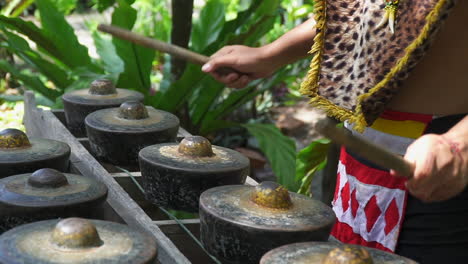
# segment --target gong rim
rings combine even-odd
[[[151,145],[140,150],[139,157],[140,162],[145,162],[153,166],[165,168],[173,171],[190,172],[210,174],[243,170],[250,165],[248,158],[247,158],[238,152],[227,148],[216,146],[212,146],[213,151],[216,155],[212,157],[197,157],[180,155],[176,153],[178,148],[179,143],[163,143],[161,144]],[[216,157],[222,153],[224,158],[228,159],[228,162],[222,164],[216,161]],[[170,149],[173,154],[172,156],[162,154],[165,149]],[[212,161],[208,163],[205,161]]]
[[[146,108],[149,115],[148,119],[131,120],[118,117],[119,109],[118,107],[99,110],[92,113],[87,116],[84,121],[86,126],[92,129],[108,133],[126,133],[130,134],[135,133],[156,132],[160,132],[173,129],[174,127],[178,127],[180,123],[179,119],[173,114],[147,106]],[[112,124],[106,120],[102,119],[108,118],[116,124]]]
[[[260,264],[279,264],[294,263],[303,264],[307,263],[312,264],[320,264],[330,251],[340,246],[344,246],[346,244],[340,244],[328,242],[304,242],[302,243],[296,243],[282,246],[269,251],[264,255],[260,261]],[[418,263],[410,259],[394,254],[380,250],[361,246],[357,247],[363,248],[371,254],[374,264],[418,264]],[[317,254],[312,256],[312,252]],[[314,256],[314,260],[310,258]]]
[[[27,182],[32,173],[15,175],[0,179],[0,202],[7,205],[19,208],[51,208],[71,206],[99,201],[105,198],[108,192],[107,187],[102,183],[90,178],[73,174],[63,173],[69,184],[55,188],[41,188],[29,186]]]
[[[122,103],[126,101],[132,100],[143,101],[144,95],[140,92],[127,89],[117,88],[116,87],[117,93],[113,94],[105,95],[97,95],[88,93],[89,89],[83,89],[72,91],[61,96],[63,100],[73,104],[86,105],[100,105],[104,106],[109,105],[117,105]]]
[[[130,250],[126,252],[101,253],[108,248],[100,247],[94,248],[87,251],[84,249],[71,250],[73,249],[64,249],[53,244],[49,238],[59,220],[57,219],[37,222],[24,225],[11,229],[0,236],[0,263],[33,263],[37,264],[56,263],[78,263],[82,264],[95,263],[107,264],[116,263],[150,263],[156,259],[157,253],[157,249],[156,242],[149,235],[131,228],[126,225],[100,220],[88,220],[95,225],[97,230],[104,245],[108,245],[113,237],[123,237],[131,242]],[[31,242],[26,241],[32,236],[46,239],[40,239],[40,246],[34,247],[34,240]],[[66,258],[65,253],[72,254],[75,258],[71,260],[56,262],[60,258]],[[91,256],[94,254],[107,254],[107,258],[98,258]],[[40,252],[34,254],[29,251],[36,249]],[[116,242],[112,241],[112,245],[125,242],[121,240],[120,242]],[[24,245],[32,245],[32,247],[28,247]],[[75,261],[78,257],[81,261]],[[52,255],[54,261],[50,260]]]
[[[204,211],[205,214],[210,214],[217,219],[230,223],[234,225],[252,229],[275,232],[294,232],[323,230],[331,226],[335,221],[335,215],[332,209],[321,202],[296,193],[289,192],[293,205],[290,209],[281,209],[267,208],[256,204],[249,200],[250,194],[256,187],[241,185],[228,185],[213,188],[203,192],[200,198],[200,211]],[[291,224],[292,220],[296,221]]]
[[[60,157],[64,155],[70,155],[71,149],[69,145],[63,142],[55,140],[40,138],[29,138],[30,143],[32,147],[27,147],[8,149],[0,149],[0,164],[19,164],[27,162],[36,161],[40,161],[47,160]],[[25,159],[25,155],[27,158]]]

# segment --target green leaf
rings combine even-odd
[[[51,0],[51,1],[60,13],[66,15],[70,14],[71,11],[76,8],[77,4],[77,1],[75,0]]]
[[[207,130],[211,131],[213,130],[204,124],[211,120],[215,120],[223,118],[229,115],[231,112],[252,100],[257,96],[274,87],[277,83],[282,81],[289,72],[283,68],[270,78],[266,79],[253,81],[249,86],[243,89],[237,90],[231,90],[229,94],[226,98],[222,100],[208,111],[201,122],[201,127],[200,129],[202,134],[205,134]]]
[[[49,38],[44,32],[44,31],[39,28],[31,22],[25,21],[19,18],[9,18],[4,16],[0,16],[0,23],[5,26],[11,29],[15,30],[24,35],[37,44],[37,46],[55,58],[60,59],[62,55],[58,48],[52,39]]]
[[[203,136],[214,132],[219,130],[233,127],[240,126],[240,124],[235,122],[232,122],[224,120],[207,120],[202,124],[204,125],[204,129],[199,131],[201,132],[198,134]]]
[[[99,12],[101,13],[108,8],[115,4],[115,0],[97,0],[97,7]]]
[[[61,60],[63,63],[71,68],[84,67],[97,71],[99,68],[92,64],[91,59],[89,56],[87,48],[79,43],[73,29],[66,21],[64,17],[49,0],[35,0],[40,14],[42,27],[44,34],[50,41],[54,43],[58,55],[57,59]]]
[[[299,185],[295,180],[294,174],[295,172],[295,159],[296,155],[295,142],[291,139],[283,135],[278,128],[270,124],[244,124],[243,126],[257,139],[261,150],[266,156],[273,170],[277,177],[278,182],[293,192],[298,189]]]
[[[11,17],[16,17],[18,16],[35,1],[33,0],[14,0],[10,1],[7,1],[7,5],[1,9],[1,15],[3,15]]]
[[[15,78],[23,83],[25,87],[41,94],[51,101],[56,101],[54,100],[62,94],[57,91],[50,89],[43,84],[39,78],[34,75],[26,73],[20,72],[9,63],[5,60],[0,60],[0,69],[11,74]]]
[[[330,144],[330,140],[323,138],[325,139],[320,139],[312,142],[310,145],[298,152],[296,162],[296,181],[300,181],[312,170],[325,160],[326,160],[327,155]]]
[[[160,95],[157,101],[152,104],[155,108],[171,112],[176,112],[188,99],[194,91],[193,87],[196,87],[201,80],[208,77],[207,75],[203,73],[198,65],[188,64],[183,74],[179,80],[172,82],[170,86],[164,91],[160,91]]]
[[[118,55],[122,60],[124,64],[124,70],[120,75],[117,84],[118,87],[134,89],[147,95],[151,86],[150,79],[150,75],[152,67],[152,63],[155,56],[155,51],[147,48],[142,47],[121,39],[113,38],[112,41]],[[119,6],[114,11],[112,15],[112,24],[123,28],[131,30],[136,20],[136,10],[131,7],[128,3],[123,0],[118,0]]]
[[[220,96],[225,87],[225,85],[219,82],[212,78],[206,77],[194,88],[194,93],[192,94],[191,99],[189,103],[190,113],[193,124],[198,125],[203,119],[206,113],[212,108],[216,101]]]
[[[196,51],[200,52],[212,43],[217,39],[222,29],[225,22],[225,4],[218,0],[209,0],[206,4],[200,13],[200,18],[194,24],[192,29],[191,44],[191,48]]]
[[[49,107],[53,107],[54,105],[53,101],[52,101],[47,98],[46,98],[40,94],[36,93],[36,97],[35,95],[37,105],[40,105]],[[8,102],[19,102],[24,101],[24,96],[22,95],[10,95],[0,94],[0,99],[2,99]]]
[[[124,64],[121,58],[117,54],[116,50],[113,43],[109,38],[103,37],[95,30],[92,34],[93,39],[95,44],[96,50],[100,57],[104,66],[104,70],[109,73],[113,75],[117,76],[124,71]]]
[[[313,178],[318,171],[319,171],[326,167],[327,161],[326,159],[321,162],[321,163],[314,167],[308,172],[306,176],[302,178],[301,183],[301,185],[298,191],[296,191],[300,194],[311,196],[311,185]]]
[[[226,22],[221,33],[220,32],[220,36],[226,36],[229,34],[235,33],[239,28],[246,24],[249,19],[253,16],[254,16],[255,12],[259,6],[260,6],[263,1],[252,1],[252,2],[248,9],[237,14],[237,18],[233,20]]]
[[[66,87],[71,83],[71,79],[69,79],[67,72],[55,64],[43,58],[36,52],[32,50],[26,40],[6,30],[3,31],[7,37],[6,42],[7,40],[9,51],[15,54],[33,67],[38,71],[45,75],[48,79],[54,83],[56,87],[63,90]]]
[[[248,32],[243,35],[239,36],[242,40],[241,42],[245,45],[252,46],[257,46],[258,43],[261,38],[269,31],[273,28],[276,18],[275,16],[263,16],[257,23],[252,26]]]

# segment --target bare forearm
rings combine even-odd
[[[265,56],[273,59],[278,68],[290,63],[292,63],[307,56],[310,49],[313,43],[316,32],[315,27],[316,23],[313,17],[296,27],[279,38],[275,41],[265,46],[264,45],[265,52]]]
[[[203,71],[210,74],[217,80],[233,88],[240,88],[244,87],[251,81],[260,78],[267,77],[283,66],[296,61],[306,56],[312,45],[315,34],[315,21],[311,18],[287,33],[272,43],[261,47],[251,47],[240,45],[226,46],[221,49],[211,56],[210,61],[202,67]],[[234,69],[236,72],[225,75],[217,73],[217,68],[226,67]]]

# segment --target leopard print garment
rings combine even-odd
[[[303,93],[312,97],[312,104],[326,110],[328,114],[343,120],[347,120],[362,128],[371,125],[383,111],[386,105],[397,92],[402,82],[424,55],[437,31],[457,0],[400,0],[394,35],[389,29],[387,24],[380,28],[376,27],[384,15],[385,0],[316,0],[316,6],[317,34],[312,52],[318,57],[313,60],[308,77],[302,86]]]

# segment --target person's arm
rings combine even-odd
[[[455,196],[464,190],[468,184],[468,116],[464,116],[466,117],[446,133],[441,135],[428,134],[416,140],[408,149],[405,155],[405,159],[415,164],[415,171],[412,179],[407,182],[407,188],[412,195],[425,202],[431,202],[447,200]]]
[[[312,46],[315,35],[315,20],[312,17],[305,22],[285,34],[275,41],[267,45],[256,48],[238,45],[224,47],[210,57],[210,61],[203,66],[202,70],[211,74],[214,78],[230,87],[237,88],[241,88],[245,86],[252,80],[269,76],[281,67],[305,57]],[[220,75],[215,70],[221,67],[230,67],[239,73],[232,73],[225,75]]]

